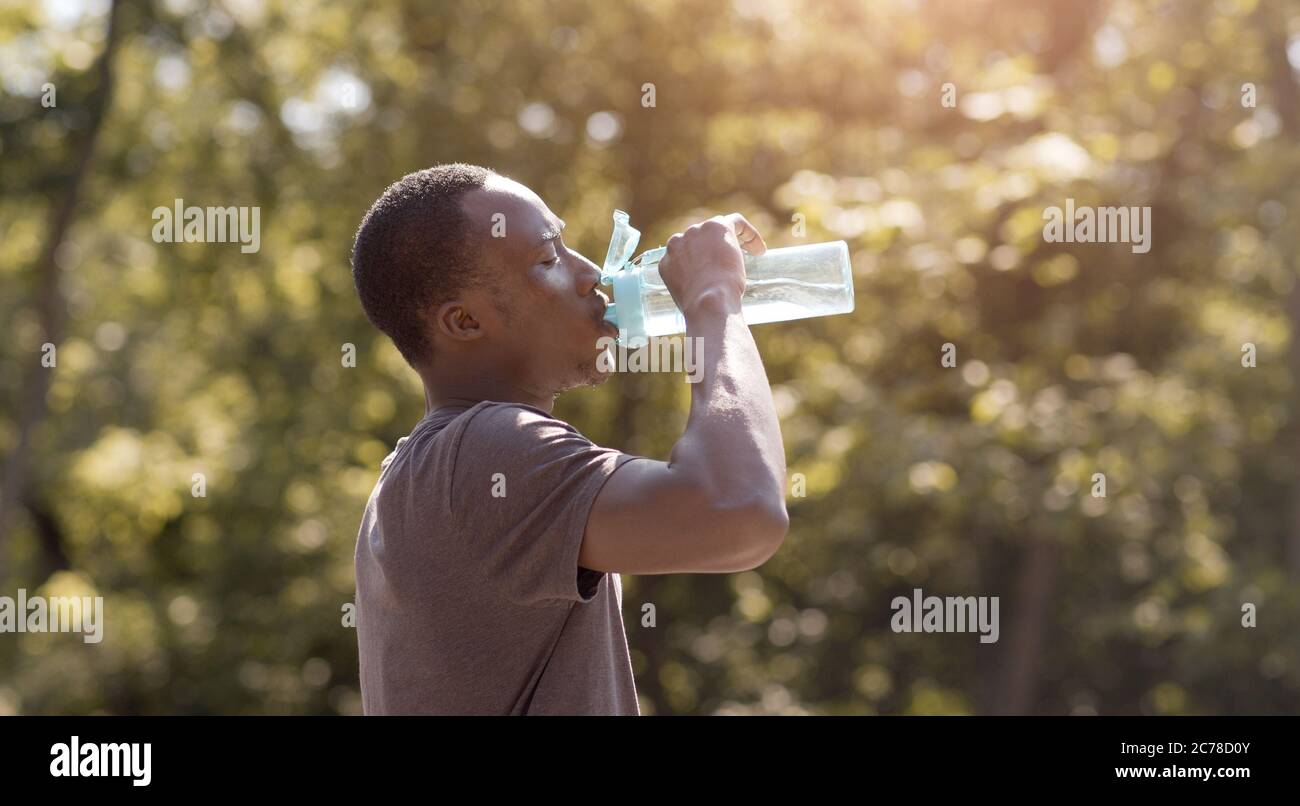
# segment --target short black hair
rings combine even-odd
[[[426,317],[431,308],[452,299],[464,289],[477,284],[479,250],[469,232],[469,221],[460,204],[463,194],[482,187],[494,171],[474,165],[453,162],[411,173],[390,185],[368,210],[357,231],[352,252],[352,275],[365,315],[374,326],[390,337],[405,360],[415,368],[431,359],[431,346],[426,335]]]

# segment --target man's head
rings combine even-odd
[[[353,253],[353,276],[367,318],[391,338],[406,360],[427,378],[493,373],[503,382],[542,397],[605,379],[595,364],[602,351],[597,341],[616,332],[601,322],[606,301],[598,289],[599,270],[592,262],[565,247],[560,234],[564,225],[530,189],[484,168],[451,163],[409,174],[388,188],[368,211],[358,231]]]

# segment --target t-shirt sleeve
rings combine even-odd
[[[516,404],[488,404],[470,413],[456,452],[449,502],[468,562],[480,571],[485,584],[520,605],[591,601],[605,574],[578,566],[578,558],[589,512],[603,484],[621,464],[638,457],[595,445],[573,427],[534,408]]]

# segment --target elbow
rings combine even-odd
[[[789,515],[783,499],[778,499],[761,508],[761,512],[757,515],[758,523],[755,528],[760,537],[759,542],[760,549],[755,568],[765,563],[773,557],[782,546],[789,531]]]
[[[754,570],[769,561],[782,546],[789,530],[789,517],[783,498],[772,499],[768,498],[753,501],[734,511],[735,521],[732,531],[736,538],[735,563],[732,572]]]

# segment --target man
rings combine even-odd
[[[755,568],[772,556],[787,534],[784,451],[768,382],[740,307],[745,281],[740,243],[756,255],[766,250],[760,234],[738,214],[707,220],[669,238],[660,273],[686,319],[688,336],[702,341],[703,377],[693,386],[690,420],[666,463],[597,446],[550,413],[558,393],[606,379],[596,364],[614,330],[602,320],[607,301],[598,288],[599,269],[563,243],[564,225],[530,189],[481,167],[453,163],[410,174],[386,189],[359,227],[353,253],[354,281],[367,316],[395,345],[424,381],[427,414],[385,460],[363,516],[355,554],[361,689],[365,714],[639,714],[621,610],[620,574],[729,573]]]

